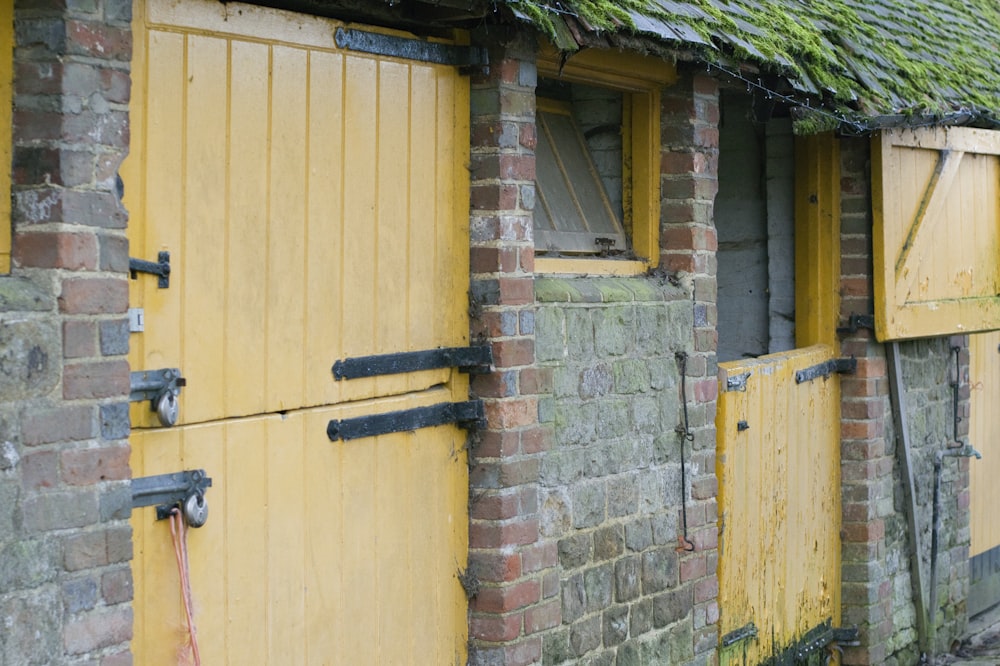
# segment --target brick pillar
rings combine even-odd
[[[718,189],[719,132],[719,86],[714,78],[698,73],[683,72],[680,81],[663,91],[661,125],[662,149],[661,182],[661,268],[678,276],[690,289],[694,311],[693,352],[687,360],[686,375],[690,424],[695,440],[688,444],[688,470],[698,470],[689,476],[690,495],[686,497],[689,537],[695,546],[694,552],[682,552],[680,562],[681,582],[694,582],[694,654],[713,653],[718,643],[718,509],[717,505],[718,481],[715,472],[717,377],[717,234],[714,222],[714,202]]]
[[[0,586],[0,626],[16,627],[4,648],[25,663],[62,663],[67,660],[106,665],[131,663],[132,608],[129,444],[128,395],[129,389],[127,304],[128,300],[126,214],[116,194],[116,171],[128,148],[128,121],[131,3],[114,0],[66,3],[15,0],[15,68],[13,126],[12,218],[13,226],[12,278],[5,278],[4,291],[20,293],[22,304],[5,299],[0,315],[6,335],[18,336],[14,354],[27,366],[20,389],[5,385],[6,408],[17,404],[18,414],[4,425],[4,438],[12,437],[18,448],[21,487],[16,499],[14,544],[0,558],[22,572]],[[43,332],[37,339],[16,328],[26,322]],[[44,347],[49,329],[55,342],[51,350]],[[20,564],[19,555],[33,560]]]
[[[540,456],[550,447],[551,433],[538,422],[538,395],[550,391],[551,373],[534,367],[533,221],[535,162],[534,92],[536,77],[532,44],[524,38],[492,52],[489,72],[473,81],[471,133],[471,263],[472,337],[492,344],[495,372],[474,378],[471,391],[484,400],[488,423],[472,451],[470,482],[470,571],[478,578],[479,590],[470,603],[470,663],[513,666],[541,662],[541,631],[559,625],[561,617],[556,543],[539,540],[538,483]]]
[[[842,338],[842,355],[858,358],[857,372],[841,378],[842,402],[842,625],[860,627],[862,646],[845,648],[844,664],[876,664],[885,661],[888,641],[893,633],[892,586],[883,564],[886,548],[886,514],[894,511],[893,503],[878,500],[893,497],[895,448],[889,408],[889,385],[884,347],[875,340],[873,331],[860,329]],[[874,312],[870,202],[867,171],[868,145],[864,139],[843,139],[841,145],[842,190],[841,195],[841,320],[845,322],[850,313],[869,314]]]

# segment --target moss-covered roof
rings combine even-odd
[[[612,47],[637,39],[664,46],[678,57],[715,64],[728,71],[746,73],[747,63],[759,70],[749,79],[779,80],[791,88],[791,95],[871,126],[890,121],[965,123],[994,126],[1000,114],[1000,0],[510,0],[505,4],[521,19],[532,23],[564,51],[603,41]]]

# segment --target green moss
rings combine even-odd
[[[634,16],[641,16],[690,29],[719,49],[702,48],[699,55],[710,63],[737,60],[756,63],[763,72],[785,76],[804,92],[816,88],[825,106],[846,115],[943,114],[963,109],[978,113],[1000,111],[1000,56],[996,47],[996,35],[1000,34],[1000,3],[995,0],[743,0],[678,0],[686,11],[669,12],[651,0],[561,0],[558,13],[547,0],[511,0],[507,3],[519,10],[542,31],[552,36],[561,11],[575,14],[598,31],[637,32]],[[652,35],[672,44],[665,29],[664,35]]]

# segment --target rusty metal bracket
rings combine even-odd
[[[875,319],[874,315],[864,315],[851,313],[846,326],[837,327],[836,332],[841,335],[855,334],[861,328],[875,331]]]
[[[749,371],[744,373],[727,377],[725,392],[736,391],[746,392],[747,387],[747,382],[752,373]]]
[[[852,374],[856,371],[857,363],[856,358],[841,358],[831,359],[827,361],[804,369],[796,372],[795,376],[795,380],[797,384],[803,383],[818,378],[827,376],[834,372],[842,374]]]
[[[722,636],[721,641],[721,646],[725,648],[742,641],[757,637],[758,630],[753,621],[737,629]]]

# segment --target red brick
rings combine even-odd
[[[482,520],[503,520],[517,517],[520,512],[520,500],[517,493],[509,493],[503,494],[491,494],[473,499],[470,508],[470,518]]]
[[[717,497],[718,493],[718,482],[717,477],[713,476],[701,478],[691,481],[691,497],[694,499],[711,499]]]
[[[534,268],[535,252],[533,246],[521,247],[518,252],[519,260],[518,258],[520,271],[527,273],[534,273]]]
[[[551,449],[553,442],[554,435],[551,428],[541,426],[536,428],[529,428],[521,432],[521,453],[528,454],[540,453]]]
[[[538,521],[521,519],[503,524],[488,522],[470,521],[469,538],[470,548],[499,548],[507,546],[532,544],[538,541]]]
[[[70,53],[77,55],[84,55],[109,60],[127,61],[131,58],[132,44],[131,32],[126,29],[120,29],[103,23],[84,21],[70,20],[66,22],[67,47]]]
[[[473,554],[474,562],[474,570],[481,581],[494,582],[510,582],[522,577],[522,559],[518,552],[507,553],[499,551],[478,551]]]
[[[26,446],[31,446],[58,442],[83,440],[93,437],[95,433],[95,425],[93,408],[89,406],[65,406],[52,409],[27,409],[22,415],[21,425],[22,441]]]
[[[525,368],[519,371],[519,381],[520,389],[523,394],[547,394],[552,392],[553,371],[552,368]]]
[[[62,92],[63,69],[62,63],[49,60],[41,62],[19,60],[15,64],[15,74],[14,78],[17,82],[17,93],[23,95],[54,95]]]
[[[523,460],[503,462],[500,466],[500,480],[503,487],[513,487],[531,483],[537,482],[540,464],[540,461],[536,458]]]
[[[856,439],[863,440],[872,439],[881,435],[881,424],[875,420],[843,420],[841,424],[841,435],[843,439]]]
[[[94,234],[33,232],[19,234],[13,248],[13,259],[16,266],[43,268],[64,268],[70,270],[96,270],[98,265],[98,252],[97,239]]]
[[[500,398],[509,397],[517,394],[516,379],[516,374],[512,371],[505,371],[473,376],[471,384],[471,389],[478,397],[489,398]]]
[[[123,278],[71,278],[62,281],[62,292],[58,299],[61,312],[69,314],[124,314],[128,307],[128,281]]]
[[[500,252],[499,248],[493,247],[472,247],[470,250],[470,269],[473,274],[495,273],[499,270],[500,262]]]
[[[523,613],[518,612],[502,615],[473,613],[470,618],[469,625],[470,637],[477,639],[492,642],[506,642],[518,637],[521,633]]]
[[[842,527],[842,532],[843,540],[849,542],[869,542],[881,539],[885,536],[885,525],[883,520],[879,519],[862,523],[844,523]]]
[[[127,361],[120,360],[116,361],[104,361],[89,363],[80,363],[68,364],[64,367],[63,380],[63,397],[68,400],[88,398],[98,398],[119,397],[128,395],[130,383],[129,367]]]
[[[504,431],[481,431],[480,440],[475,450],[477,458],[496,458],[514,455],[520,451],[520,440],[518,431],[502,430]]]
[[[489,428],[500,429],[514,428],[522,426],[534,425],[537,421],[537,399],[533,397],[523,397],[519,398],[487,401],[485,405],[485,414]]]
[[[62,475],[65,482],[70,485],[89,485],[103,481],[126,480],[131,478],[129,463],[130,448],[126,446],[104,448],[82,449],[64,451],[61,456],[62,470]]]
[[[694,543],[696,551],[701,552],[706,550],[710,550],[718,548],[718,532],[717,527],[713,526],[709,528],[698,530],[689,534],[690,540]]]
[[[507,242],[528,241],[533,238],[533,221],[530,215],[521,214],[519,215],[501,215],[499,221],[499,239]]]
[[[498,368],[507,368],[530,365],[534,364],[534,340],[530,338],[521,338],[517,339],[495,341],[492,346],[494,366]]]
[[[479,592],[470,605],[475,611],[483,612],[502,613],[525,608],[538,602],[541,596],[541,586],[539,580],[529,579],[512,585],[498,586],[487,586],[481,587]]]
[[[529,608],[524,611],[524,630],[526,635],[533,634],[559,625],[562,621],[561,612],[561,603],[559,598],[551,601]]]
[[[531,573],[554,567],[558,564],[558,549],[556,541],[547,541],[525,547],[521,553],[522,566],[525,573]]]
[[[517,185],[494,185],[474,185],[471,189],[470,201],[472,210],[513,210],[517,208],[518,190]]]
[[[132,637],[132,610],[129,606],[107,610],[99,610],[69,619],[63,630],[64,648],[68,654],[81,654],[128,642]]]
[[[536,176],[535,167],[535,159],[533,155],[521,154],[502,154],[499,159],[500,169],[500,177],[505,180],[526,181],[534,181]]]
[[[519,129],[519,145],[530,150],[534,151],[537,146],[537,130],[536,125],[529,123],[523,123]]]
[[[709,577],[695,583],[694,588],[694,596],[696,604],[717,599],[719,594],[719,584],[717,576],[713,574]]]
[[[63,356],[67,359],[90,357],[97,355],[97,343],[96,326],[93,321],[70,320],[63,323]]]
[[[524,305],[534,303],[534,280],[530,277],[505,277],[501,276],[498,281],[500,289],[500,303],[504,305]]]
[[[852,482],[869,481],[875,479],[877,475],[877,467],[876,460],[867,459],[869,460],[852,460],[842,461],[841,466],[841,474],[843,482]]]
[[[692,580],[704,577],[707,573],[707,559],[702,553],[696,555],[683,557],[680,562],[680,581],[683,583]]]

